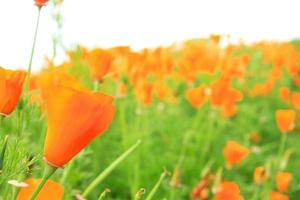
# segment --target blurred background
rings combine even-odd
[[[212,0],[208,1],[196,0],[83,0],[65,0],[62,10],[63,27],[60,34],[64,45],[67,49],[79,44],[88,47],[110,47],[120,45],[128,45],[137,50],[147,47],[153,47],[170,44],[193,38],[206,37],[213,33],[231,35],[231,40],[236,43],[242,39],[246,42],[250,42],[262,40],[289,40],[299,37],[300,0],[280,0],[276,1],[248,0],[228,0],[224,1]],[[37,12],[32,0],[13,1],[0,0],[0,66],[13,69],[26,69],[29,57]],[[56,33],[56,25],[52,19],[52,5],[50,4],[42,11],[40,29],[33,66],[35,72],[42,67],[44,57],[53,55],[53,46],[52,39]],[[57,52],[57,63],[64,59],[64,52]]]

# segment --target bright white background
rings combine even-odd
[[[65,46],[71,47],[77,43],[89,47],[109,47],[117,45],[129,45],[135,49],[165,45],[191,38],[200,37],[205,37],[212,33],[230,34],[235,38],[242,38],[248,42],[266,39],[273,40],[289,40],[300,36],[300,0],[294,0],[179,0],[65,0],[62,10],[64,21],[63,36]],[[13,69],[20,68],[27,69],[36,15],[36,9],[33,5],[33,0],[0,0],[0,66]],[[56,30],[51,18],[51,5],[43,8],[39,33],[33,65],[34,70],[40,69],[45,55],[52,55],[52,36]]]

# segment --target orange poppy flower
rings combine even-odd
[[[278,172],[276,176],[276,182],[277,190],[280,192],[286,192],[288,190],[289,186],[290,183],[292,178],[292,174],[291,173],[283,172]]]
[[[21,95],[23,87],[23,84],[26,77],[26,73],[22,71],[18,71],[8,70],[5,69],[0,67],[0,115],[8,115],[13,111],[17,104]]]
[[[61,200],[63,196],[64,190],[64,189],[62,186],[55,182],[51,180],[48,180],[38,195],[36,199],[37,200]],[[30,199],[31,196],[40,183],[41,181],[41,179],[29,179],[24,182],[29,185],[27,186],[29,187],[24,187],[20,189],[19,194],[18,192],[17,200],[26,200]]]
[[[294,126],[294,123],[296,114],[294,110],[287,109],[289,110],[277,110],[275,115],[276,118],[276,122],[278,127],[282,133],[287,133],[289,131],[293,130]]]
[[[37,75],[32,76],[30,82],[30,99],[32,103],[43,103],[43,92],[49,90],[49,88],[52,88],[58,86],[62,86],[81,90],[85,88],[73,77],[57,69],[51,69],[49,70],[45,70],[39,74]]]
[[[300,110],[300,93],[298,92],[294,92],[292,95],[292,104],[295,109]]]
[[[206,97],[205,88],[204,86],[200,86],[196,88],[192,88],[186,91],[186,97],[189,103],[195,108],[199,108],[204,104]]]
[[[236,183],[232,182],[226,181],[222,183],[221,184],[219,190],[215,195],[214,198],[214,200],[244,200],[244,199],[240,194],[240,190],[239,186]]]
[[[37,5],[39,7],[45,6],[46,4],[49,0],[35,0],[35,5]]]
[[[289,197],[286,195],[282,194],[278,192],[274,192],[274,191],[270,193],[269,200],[289,200]]]
[[[234,141],[228,141],[223,151],[226,161],[229,166],[232,166],[239,163],[240,162],[249,154],[249,152],[248,148],[244,147],[236,142]]]
[[[104,94],[82,90],[80,91],[65,87],[57,87],[53,89],[54,94],[46,93],[46,104],[48,115],[48,128],[45,142],[44,153],[45,161],[49,164],[56,167],[62,167],[77,154],[93,139],[104,132],[109,126],[112,121],[114,114],[113,98]]]
[[[90,69],[91,75],[94,81],[95,80],[102,80],[105,75],[109,72],[114,59],[113,54],[108,51],[100,49],[94,49],[91,51],[86,53],[85,58],[86,61]]]
[[[281,87],[280,90],[280,97],[283,101],[288,102],[290,101],[291,93],[289,88],[287,87]]]
[[[267,178],[266,172],[265,168],[260,166],[261,167],[256,167],[254,171],[253,178],[254,182],[259,185],[265,182]]]

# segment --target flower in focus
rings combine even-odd
[[[292,174],[291,173],[283,172],[278,172],[276,176],[276,186],[278,191],[281,192],[286,192],[288,190],[289,186],[290,183],[292,178]]]
[[[15,108],[20,98],[22,92],[23,86],[24,81],[26,77],[26,73],[22,71],[18,71],[8,70],[5,69],[0,67],[0,115],[8,115],[12,113],[12,112]]]
[[[62,186],[55,182],[51,180],[48,180],[41,191],[40,192],[37,197],[36,200],[61,200],[63,196],[64,190],[64,189]],[[41,181],[41,179],[29,179],[24,182],[29,185],[27,186],[29,187],[22,187],[19,192],[17,198],[17,200],[29,200],[31,196],[40,183]]]
[[[274,192],[274,191],[270,193],[269,200],[289,200],[289,197],[286,195],[282,194],[278,192]]]
[[[100,93],[76,90],[65,87],[56,87],[46,95],[46,104],[48,116],[48,127],[44,149],[44,158],[47,163],[55,167],[62,167],[77,154],[93,139],[107,130],[113,118],[114,114],[113,97]]]
[[[278,127],[282,133],[286,133],[294,129],[294,123],[296,114],[294,110],[277,110],[275,115],[276,119],[276,122]]]
[[[239,186],[236,183],[232,182],[226,181],[222,183],[221,183],[220,187],[217,193],[215,194],[214,199],[215,200],[244,200],[244,199],[240,194],[240,190]]]
[[[229,166],[232,166],[239,163],[240,162],[249,154],[249,149],[241,145],[234,141],[228,141],[223,151],[226,161]]]

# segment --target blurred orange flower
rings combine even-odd
[[[261,167],[256,167],[254,171],[253,178],[254,182],[259,185],[265,182],[267,178],[266,172],[265,168],[260,166]]]
[[[276,182],[277,190],[280,192],[286,192],[288,190],[289,186],[290,183],[292,178],[292,174],[291,173],[283,172],[278,172],[276,176]]]
[[[8,115],[13,111],[17,104],[21,95],[23,87],[23,84],[26,77],[26,73],[22,71],[18,71],[8,70],[5,69],[0,67],[0,115]]]
[[[48,128],[45,142],[44,153],[45,161],[49,164],[56,167],[62,167],[78,153],[93,139],[107,130],[113,118],[114,114],[113,97],[100,93],[81,90],[76,90],[65,87],[57,87],[52,89],[54,93],[49,92],[46,97],[46,104],[48,115]]]
[[[282,194],[278,192],[273,191],[273,192],[270,193],[269,200],[289,200],[289,197],[286,195]]]
[[[67,74],[61,70],[58,70],[62,68],[58,68],[56,69],[50,69],[42,71],[40,74],[35,75],[31,77],[30,84],[30,99],[32,103],[43,103],[43,93],[54,87],[61,86],[77,89],[82,90],[80,89],[85,89],[81,84],[81,83],[74,78],[74,77]]]
[[[235,115],[237,112],[237,108],[235,104],[243,99],[243,94],[239,91],[233,88],[231,88],[230,83],[230,79],[226,77],[221,77],[221,78],[217,80],[211,84],[211,95],[210,100],[211,98],[211,104],[216,107],[221,107],[223,116],[227,117],[231,117]]]
[[[91,77],[92,75],[93,80],[102,80],[105,75],[109,72],[114,59],[113,54],[108,51],[100,49],[94,49],[86,53],[84,59],[85,59],[90,69]]]
[[[291,100],[292,102],[293,107],[298,110],[300,110],[300,93],[298,92],[293,92]]]
[[[35,0],[35,5],[37,5],[39,7],[45,6],[46,4],[49,0]]]
[[[278,127],[282,133],[286,133],[294,129],[294,123],[296,114],[294,110],[288,109],[286,110],[280,109],[278,110],[277,110],[275,115],[276,119],[276,122]]]
[[[232,166],[237,164],[243,160],[249,153],[249,152],[248,148],[244,147],[236,142],[231,140],[232,141],[228,141],[223,151],[226,161],[229,166]]]
[[[206,97],[205,88],[204,86],[200,86],[196,88],[192,88],[186,91],[186,97],[188,101],[192,106],[196,108],[200,108],[205,102]]]
[[[240,194],[240,190],[239,186],[236,183],[232,182],[226,181],[222,183],[221,184],[219,190],[215,195],[214,198],[214,200],[244,200],[244,199]]]
[[[48,180],[38,195],[36,199],[37,200],[61,200],[63,196],[64,190],[64,189],[62,186],[55,182],[51,180]],[[41,181],[41,179],[29,179],[24,182],[29,185],[27,186],[29,187],[24,187],[20,189],[19,194],[18,192],[17,200],[29,200],[31,196],[40,183]]]
[[[291,94],[290,89],[287,87],[281,87],[280,90],[280,97],[283,101],[288,102],[290,102]]]

